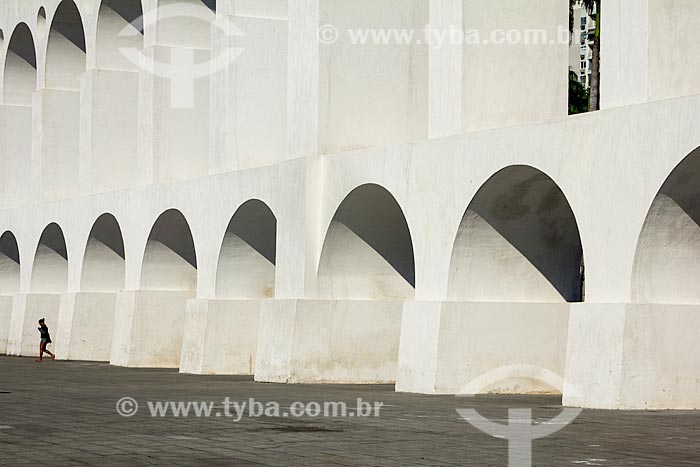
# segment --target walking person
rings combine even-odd
[[[55,355],[46,348],[52,342],[50,336],[49,330],[45,323],[45,319],[43,318],[39,320],[39,327],[38,329],[40,333],[40,350],[39,357],[36,362],[43,362],[43,354],[46,353],[51,356],[52,360],[55,360]]]

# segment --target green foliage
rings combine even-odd
[[[571,115],[588,112],[589,110],[589,93],[579,81],[577,77],[576,73],[569,71],[569,114]]]

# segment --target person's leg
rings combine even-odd
[[[44,347],[44,343],[42,342],[40,342],[39,349],[39,358],[35,361],[40,362],[43,360]]]
[[[50,350],[49,352],[48,348],[46,344],[44,347],[44,352],[51,356],[52,360],[55,360],[55,354],[53,354]]]

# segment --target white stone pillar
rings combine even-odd
[[[429,69],[429,138],[437,138],[462,132],[462,98],[463,44],[453,41],[449,34],[455,31],[463,31],[463,0],[430,0],[430,20],[428,32],[428,38],[430,46]]]
[[[0,156],[3,169],[0,175],[1,185],[0,198],[2,207],[8,208],[31,204],[33,193],[32,177],[33,173],[32,168],[32,106],[10,105],[0,105],[0,139],[3,143],[3,150]]]
[[[180,364],[186,314],[187,300],[194,298],[195,291],[132,290],[119,292],[117,296],[110,362],[114,365],[128,367],[145,367],[178,368]]]
[[[138,72],[92,69],[87,71],[81,85],[81,116],[84,130],[81,134],[81,152],[80,156],[81,178],[84,193],[106,192],[129,187],[136,184],[137,172],[138,96]]]
[[[700,328],[700,305],[690,305],[611,303],[584,303],[573,305],[570,323],[566,370],[566,383],[563,398],[564,405],[600,409],[627,410],[700,409],[700,343],[696,337]]]

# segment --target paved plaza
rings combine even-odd
[[[178,374],[176,370],[124,369],[101,363],[47,361],[40,365],[28,358],[0,357],[0,465],[115,466],[175,465],[180,466],[281,465],[287,466],[358,465],[440,465],[507,466],[507,442],[486,435],[459,417],[455,409],[473,407],[491,420],[506,421],[508,408],[532,408],[536,421],[550,419],[560,413],[559,397],[524,397],[488,396],[473,398],[396,394],[391,386],[309,385],[257,384],[250,377],[194,376]],[[534,442],[533,465],[542,466],[679,466],[700,464],[700,412],[619,412],[586,410],[570,425],[551,436]],[[283,409],[296,402],[344,401],[353,408],[358,400],[384,403],[378,417],[243,417],[237,422],[227,417],[150,417],[147,401],[223,401],[225,397],[238,401],[278,402]],[[116,410],[117,400],[132,396],[141,408],[133,417],[121,417]]]

